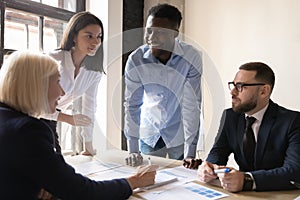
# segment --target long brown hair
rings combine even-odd
[[[74,39],[78,34],[80,30],[84,29],[86,26],[91,25],[98,25],[101,27],[102,31],[101,44],[94,57],[98,57],[97,58],[91,59],[90,56],[85,56],[87,57],[85,60],[93,60],[93,64],[96,66],[86,66],[87,68],[91,68],[91,70],[95,70],[97,71],[104,72],[103,67],[103,48],[104,32],[103,25],[100,19],[98,18],[94,15],[87,11],[77,13],[71,17],[63,34],[59,49],[68,51],[72,50],[70,49],[75,46]],[[96,64],[94,60],[98,61],[97,62]],[[97,69],[94,68],[96,67]]]

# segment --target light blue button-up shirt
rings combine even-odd
[[[128,59],[125,70],[125,100],[124,105],[125,111],[124,130],[128,143],[128,149],[130,153],[139,152],[139,147],[138,140],[140,139],[153,148],[161,136],[164,141],[167,148],[174,147],[184,144],[184,157],[195,157],[196,148],[199,135],[201,98],[202,59],[199,52],[190,45],[176,39],[173,52],[171,57],[165,65],[152,55],[148,45],[144,45],[140,47],[131,54]]]

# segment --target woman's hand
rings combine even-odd
[[[155,180],[156,171],[158,167],[158,165],[146,165],[142,166],[139,166],[137,169],[137,173],[134,175],[128,178],[127,179],[132,189],[133,190],[137,188],[148,186],[154,184]]]
[[[82,114],[78,114],[70,115],[63,113],[59,113],[58,117],[58,121],[66,122],[67,123],[74,126],[86,126],[90,125],[92,121],[91,120],[88,116]]]

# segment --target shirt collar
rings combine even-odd
[[[173,52],[172,57],[175,53],[175,55],[183,56],[184,54],[184,52],[181,46],[178,38],[175,38],[175,43]]]
[[[250,116],[257,118],[255,119],[258,120],[260,123],[262,121],[264,114],[266,111],[269,105],[268,103],[264,108]],[[246,117],[248,116],[250,115],[246,115]]]

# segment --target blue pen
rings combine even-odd
[[[221,169],[214,169],[214,173],[216,174],[221,173],[227,173],[231,171],[229,168],[225,168]]]

